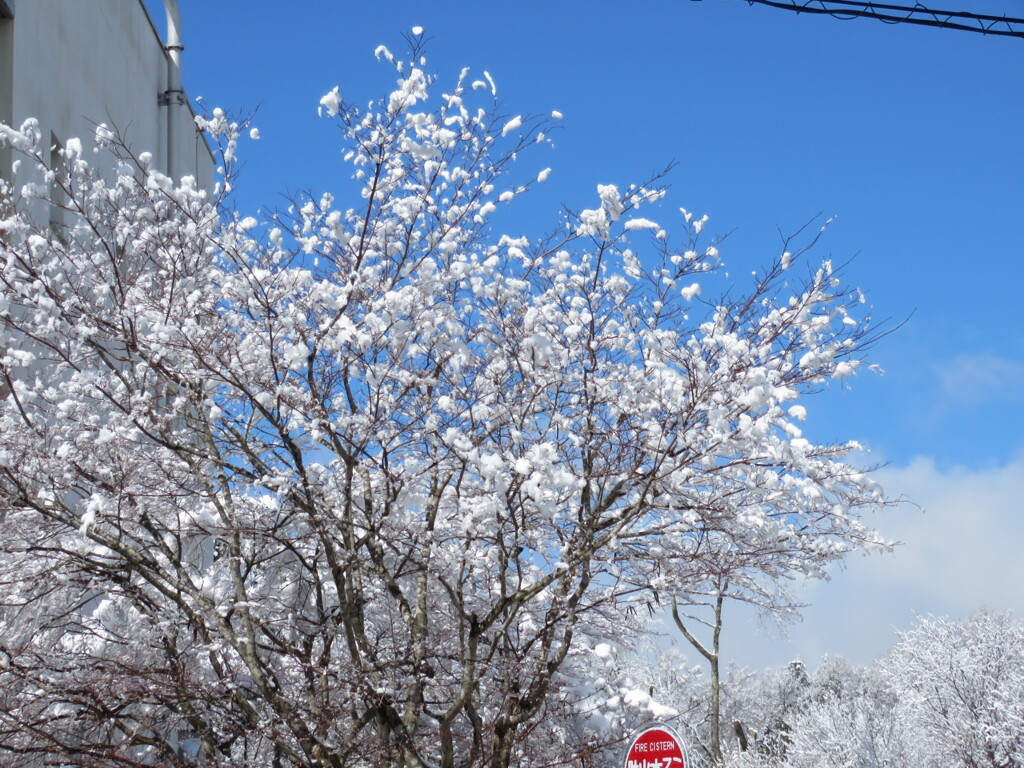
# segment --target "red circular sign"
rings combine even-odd
[[[625,768],[686,768],[683,744],[675,734],[665,726],[651,726],[642,730],[635,738],[626,755]]]

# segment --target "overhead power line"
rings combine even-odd
[[[990,35],[1024,38],[1024,18],[990,15],[965,11],[954,11],[931,9],[919,3],[908,4],[892,4],[853,0],[744,0],[750,5],[760,5],[802,13],[827,15],[840,19],[869,18],[892,24],[903,23],[973,32]]]

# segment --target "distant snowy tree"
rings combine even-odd
[[[894,768],[919,764],[912,752],[908,730],[897,712],[898,698],[877,668],[855,669],[842,659],[825,658],[813,677],[812,686],[799,714],[794,718],[787,753],[787,764],[793,768]]]
[[[945,768],[1020,768],[1024,763],[1024,626],[1008,614],[983,610],[962,623],[944,618],[921,618],[885,659],[868,668],[855,668],[841,658],[826,657],[812,675],[799,664],[752,674],[726,687],[730,694],[729,709],[741,715],[750,741],[747,749],[726,748],[723,763],[731,768],[910,768],[923,765]]]
[[[853,549],[885,544],[857,520],[863,508],[884,501],[872,480],[843,461],[851,445],[815,444],[801,434],[801,398],[855,371],[875,338],[858,292],[844,289],[829,263],[807,268],[787,252],[773,260],[748,289],[706,299],[719,252],[688,213],[673,227],[657,225],[662,187],[599,185],[596,203],[541,233],[498,233],[501,210],[548,172],[515,181],[516,170],[543,137],[544,120],[502,114],[489,76],[473,82],[465,71],[445,93],[435,93],[418,51],[405,64],[380,47],[399,77],[395,91],[362,110],[333,90],[320,103],[339,122],[360,194],[339,205],[328,193],[268,219],[226,213],[190,182],[164,178],[98,131],[97,141],[116,155],[115,173],[97,174],[77,141],[65,143],[62,169],[53,169],[34,123],[0,132],[25,163],[36,163],[43,181],[6,200],[0,228],[0,378],[6,391],[0,410],[0,752],[6,765],[134,766],[138,765],[500,767],[590,759],[609,685],[593,669],[607,639],[629,633],[655,592],[700,592],[711,577],[785,572],[815,575]],[[216,112],[202,124],[219,139],[229,174],[242,128]],[[34,200],[55,191],[65,210],[60,227],[36,219]]]
[[[805,665],[801,660],[795,660],[784,666],[771,669],[760,675],[757,683],[755,717],[749,718],[747,724],[751,727],[755,750],[762,755],[772,764],[784,762],[787,757],[794,726],[804,711],[813,691],[811,680]]]
[[[1019,768],[1024,765],[1024,623],[1007,613],[982,610],[960,622],[945,618],[921,617],[915,628],[905,633],[884,664],[899,702],[899,712],[913,732],[920,752],[917,762],[953,768]]]

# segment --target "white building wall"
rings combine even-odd
[[[65,146],[69,138],[80,138],[86,148],[91,147],[97,124],[105,123],[118,133],[132,154],[152,153],[154,168],[178,176],[194,175],[200,187],[211,189],[214,177],[214,159],[202,135],[196,131],[192,109],[187,103],[168,108],[161,97],[167,91],[169,58],[142,0],[0,0],[0,121],[17,127],[29,117],[38,119],[44,152],[53,143]],[[29,181],[38,181],[32,163],[22,163],[15,179],[11,178],[13,154],[8,147],[0,146],[0,180],[13,181],[16,190]],[[61,209],[36,200],[23,209],[40,224],[66,225]],[[176,116],[174,169],[167,168],[168,110]],[[0,359],[10,339],[4,339],[4,320],[0,317]],[[0,379],[0,398],[7,393]]]
[[[155,168],[179,176],[194,175],[202,187],[212,185],[214,161],[204,140],[196,131],[190,105],[171,107],[159,103],[168,83],[168,56],[141,0],[0,0],[10,8],[12,19],[0,20],[0,46],[10,47],[6,53],[0,49],[0,118],[16,126],[29,117],[38,118],[44,143],[53,137],[62,144],[76,136],[89,146],[97,124],[104,123],[117,131],[134,154],[151,152]],[[176,113],[175,169],[167,168],[168,110]],[[4,88],[9,89],[6,111],[4,105]]]

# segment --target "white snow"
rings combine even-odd
[[[327,110],[328,115],[332,117],[337,116],[340,110],[341,100],[339,89],[337,86],[322,97],[319,102],[322,107]]]
[[[651,229],[656,230],[659,228],[658,224],[645,218],[632,218],[624,224],[624,229],[628,231],[643,229]]]
[[[506,123],[502,129],[502,137],[513,131],[521,127],[522,123],[521,115],[517,115]]]
[[[65,148],[65,156],[69,159],[81,157],[82,153],[82,144],[80,139],[76,138],[70,138],[66,141]]]
[[[833,379],[839,379],[847,377],[853,374],[854,370],[854,366],[850,363],[844,361],[837,364],[832,374]]]

